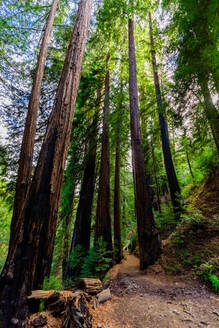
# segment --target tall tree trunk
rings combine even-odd
[[[62,265],[62,279],[65,280],[66,278],[65,274],[68,266],[67,259],[69,255],[70,241],[71,236],[70,235],[70,228],[72,220],[73,213],[74,207],[75,186],[75,181],[73,181],[72,184],[73,187],[71,191],[71,195],[69,195],[69,200],[71,204],[70,207],[69,213],[66,213],[62,219],[64,227],[64,232],[63,230],[64,237],[63,235],[64,241],[63,246]]]
[[[160,193],[159,182],[158,184],[157,169],[156,160],[154,152],[154,149],[153,140],[151,140],[152,157],[153,163],[154,176],[156,187],[156,192],[157,202],[158,210],[161,214],[161,208]]]
[[[110,81],[110,75],[108,66],[109,64],[109,54],[106,61],[107,68],[105,80],[105,93],[103,113],[104,117],[103,118],[102,143],[101,141],[102,148],[101,153],[101,161],[99,181],[98,199],[97,202],[96,216],[95,233],[94,238],[95,244],[101,236],[104,242],[106,242],[108,251],[112,251],[112,236],[111,227],[110,204],[110,179],[109,146],[109,135],[108,131],[109,111],[109,103]]]
[[[120,188],[120,155],[121,133],[121,126],[122,122],[119,114],[117,125],[117,131],[116,148],[115,169],[115,173],[114,194],[114,257],[115,263],[120,263],[123,257],[122,251],[121,234],[121,219]],[[121,87],[121,95],[123,91]],[[122,104],[119,105],[120,109]]]
[[[65,280],[67,267],[68,266],[67,259],[69,255],[71,243],[71,232],[70,228],[72,220],[74,206],[75,186],[79,183],[81,179],[82,169],[79,164],[80,160],[80,157],[82,153],[81,148],[81,144],[76,137],[74,130],[74,123],[73,125],[69,150],[70,156],[66,172],[66,180],[63,184],[63,189],[62,202],[61,206],[62,210],[60,214],[61,220],[64,228],[63,235],[63,242],[62,265],[62,274],[63,280]]]
[[[186,156],[189,169],[189,170],[191,174],[193,180],[194,178],[194,177],[191,165],[190,161],[189,156],[188,150],[186,150]]]
[[[42,83],[46,59],[48,51],[48,47],[50,42],[52,29],[57,8],[58,0],[53,0],[46,25],[45,30],[40,48],[37,64],[30,97],[28,107],[28,109],[22,143],[19,162],[18,174],[15,193],[13,213],[11,224],[10,246],[12,247],[15,239],[15,235],[20,232],[21,218],[21,213],[27,193],[31,181],[32,167],[32,161],[34,146],[34,141],[36,132],[36,128],[37,116],[40,100],[40,94]]]
[[[96,159],[97,137],[97,132],[98,114],[96,114],[94,118],[93,127],[93,132],[90,139],[89,144],[88,153],[86,154],[84,171],[83,180],[80,193],[80,197],[77,212],[72,241],[70,255],[72,255],[76,246],[80,245],[84,249],[82,250],[88,251],[90,247],[91,218],[92,210],[93,197],[95,184],[95,173]],[[75,269],[71,267],[71,263],[68,263],[63,279],[72,278],[76,274],[80,273],[75,271]]]
[[[62,182],[63,175],[69,142],[72,123],[81,73],[82,62],[86,44],[92,4],[92,0],[81,0],[74,28],[72,34],[57,92],[41,151],[39,157],[38,162],[22,216],[22,228],[18,237],[11,261],[4,267],[0,282],[1,298],[1,304],[4,322],[4,327],[14,327],[14,322],[16,322],[18,327],[22,327],[22,323],[28,314],[27,296],[33,287],[41,288],[45,276],[49,274],[51,263],[56,229],[57,215]]]
[[[175,213],[178,218],[180,217],[181,207],[181,193],[178,181],[176,175],[172,158],[168,134],[167,124],[165,119],[164,112],[162,104],[161,94],[157,69],[155,52],[152,27],[151,13],[149,13],[149,17],[150,37],[151,41],[153,70],[154,78],[155,89],[156,95],[159,118],[161,133],[162,147],[163,153],[166,172],[168,180],[173,208]]]
[[[200,76],[199,79],[199,84],[201,88],[202,94],[204,98],[204,109],[206,117],[210,125],[214,139],[217,149],[219,155],[219,112],[215,107],[212,101],[208,85],[208,77],[206,76]]]
[[[130,105],[131,127],[132,162],[133,166],[133,172],[135,196],[135,206],[137,215],[138,233],[140,256],[140,269],[144,269],[149,265],[154,263],[160,254],[160,247],[161,243],[158,231],[155,226],[152,209],[152,205],[150,201],[149,190],[146,179],[146,174],[142,141],[140,122],[140,117],[138,101],[138,92],[137,83],[136,64],[134,35],[134,23],[132,18],[129,18],[128,26],[129,28],[129,83]]]

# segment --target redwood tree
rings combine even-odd
[[[114,190],[114,257],[115,263],[120,263],[123,257],[122,251],[121,232],[121,208],[120,185],[120,169],[121,157],[120,153],[121,143],[121,132],[122,120],[121,116],[122,114],[121,112],[123,108],[123,83],[121,80],[120,94],[119,109],[117,121],[116,142],[116,148],[115,167]]]
[[[96,243],[102,236],[103,241],[107,243],[107,249],[112,252],[112,236],[111,227],[110,204],[110,179],[109,146],[109,135],[108,131],[109,111],[109,103],[110,81],[110,75],[108,66],[109,62],[109,54],[107,57],[107,68],[105,80],[105,93],[103,113],[103,121],[102,138],[101,147],[102,145],[101,154],[101,162],[99,180],[99,185],[97,205],[96,215],[95,234],[94,238]]]
[[[72,240],[71,248],[70,253],[70,257],[74,251],[76,246],[80,245],[84,251],[88,252],[90,245],[91,219],[93,198],[95,183],[95,173],[96,159],[97,137],[97,133],[98,113],[95,113],[94,120],[92,126],[92,132],[90,136],[89,146],[87,153],[85,157],[85,164],[82,184],[81,186],[79,202],[77,210],[76,218]],[[71,278],[76,273],[74,268],[72,268],[70,263],[66,266],[66,271],[63,276],[64,279]]]
[[[157,68],[155,52],[153,36],[152,24],[151,17],[151,13],[149,14],[150,37],[151,41],[153,70],[156,96],[158,113],[159,115],[159,120],[161,133],[162,147],[164,159],[165,167],[169,185],[171,197],[172,202],[174,211],[178,218],[181,211],[181,201],[180,197],[181,193],[174,166],[171,153],[168,132],[167,125],[162,104],[161,93]]]
[[[159,234],[154,222],[152,207],[149,194],[149,186],[147,185],[146,170],[144,159],[140,122],[140,117],[138,99],[138,91],[137,82],[136,65],[134,31],[134,24],[133,17],[131,17],[128,22],[129,36],[129,84],[130,106],[131,128],[132,163],[133,167],[133,172],[135,196],[135,205],[137,217],[138,234],[140,255],[140,269],[144,269],[149,265],[154,263],[160,254],[160,246],[161,244]]]
[[[21,327],[28,314],[27,296],[33,287],[41,288],[45,276],[49,274],[51,263],[56,227],[57,215],[62,182],[63,175],[69,142],[72,123],[81,73],[82,62],[86,44],[92,4],[92,0],[81,0],[79,5],[78,12],[64,64],[53,107],[49,120],[47,129],[35,172],[22,216],[22,224],[20,233],[15,240],[16,246],[10,261],[6,263],[2,274],[0,283],[1,297],[1,305],[3,316],[4,327]]]
[[[14,241],[16,233],[19,233],[22,218],[20,216],[31,180],[32,170],[32,160],[34,148],[34,141],[36,132],[36,128],[37,116],[40,100],[40,94],[44,72],[45,64],[48,51],[48,47],[50,42],[52,29],[57,8],[58,0],[53,0],[47,21],[41,44],[39,53],[30,97],[28,107],[28,109],[22,143],[20,154],[18,173],[16,184],[15,196],[14,201],[13,214],[11,223],[11,227],[10,244],[12,248]]]

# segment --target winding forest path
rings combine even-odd
[[[160,265],[155,264],[149,268],[143,273],[139,271],[139,261],[137,257],[133,255],[128,255],[126,260],[120,264],[115,266],[112,271],[112,278],[110,281],[110,288],[113,296],[111,300],[100,306],[93,312],[93,327],[110,328],[162,328],[207,327],[214,328],[219,327],[219,297],[209,291],[206,287],[184,275],[169,276],[164,273]]]

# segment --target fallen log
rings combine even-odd
[[[103,289],[103,285],[101,281],[99,279],[91,278],[81,278],[80,280],[79,278],[77,285],[79,289],[81,289],[87,293],[93,295],[100,293]]]
[[[39,292],[35,293],[33,292],[29,298],[33,297],[45,299],[44,305],[46,310],[42,313],[39,313],[32,315],[26,324],[24,328],[45,327],[76,328],[92,328],[92,317],[89,311],[89,302],[91,301],[92,297],[85,293],[81,291],[75,292],[65,291],[61,291],[51,292],[47,295]]]
[[[36,290],[32,291],[32,292],[30,296],[28,296],[28,299],[43,299],[47,298],[52,294],[54,293],[54,290],[48,290],[50,291],[42,290]]]

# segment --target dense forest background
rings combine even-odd
[[[32,187],[40,181],[53,185],[57,184],[61,194],[54,202],[58,212],[57,225],[52,226],[55,215],[51,209],[41,215],[49,218],[42,231],[55,240],[43,236],[39,243],[41,249],[51,249],[51,263],[45,267],[45,259],[38,258],[38,266],[43,265],[43,274],[36,271],[32,286],[44,288],[69,288],[80,277],[93,277],[104,279],[106,273],[113,264],[120,263],[126,252],[133,252],[140,257],[140,265],[142,269],[155,262],[160,255],[160,240],[171,240],[159,261],[167,273],[171,274],[191,270],[195,276],[201,278],[215,291],[219,290],[218,238],[219,212],[218,199],[219,189],[219,58],[218,54],[219,38],[219,5],[217,0],[170,0],[154,1],[98,0],[93,2],[90,24],[78,92],[73,119],[71,115],[60,123],[60,130],[70,134],[70,143],[63,141],[63,145],[55,154],[59,166],[64,168],[64,178],[54,176],[49,183],[45,175],[38,174],[42,150],[48,133],[51,120],[51,112],[57,102],[56,90],[60,88],[63,65],[70,40],[72,28],[77,22],[79,1],[58,0],[52,32],[45,64],[37,116],[36,133],[31,129],[34,145],[29,145],[30,153],[29,160],[33,157],[29,171],[28,184],[32,180]],[[40,51],[51,11],[51,1],[39,0],[11,1],[0,1],[0,130],[2,134],[0,141],[0,272],[4,267],[9,247],[11,219],[13,215],[10,245],[19,238],[23,223],[16,223],[15,207],[21,211],[25,203],[18,199],[16,204],[16,193],[21,196],[17,177],[22,155],[21,148],[26,118],[30,103],[33,82],[36,78],[37,64],[41,55]],[[58,155],[68,151],[66,162]],[[39,196],[49,203],[43,191]],[[26,213],[32,213],[28,202]],[[137,80],[135,74],[135,62],[137,67]]]

